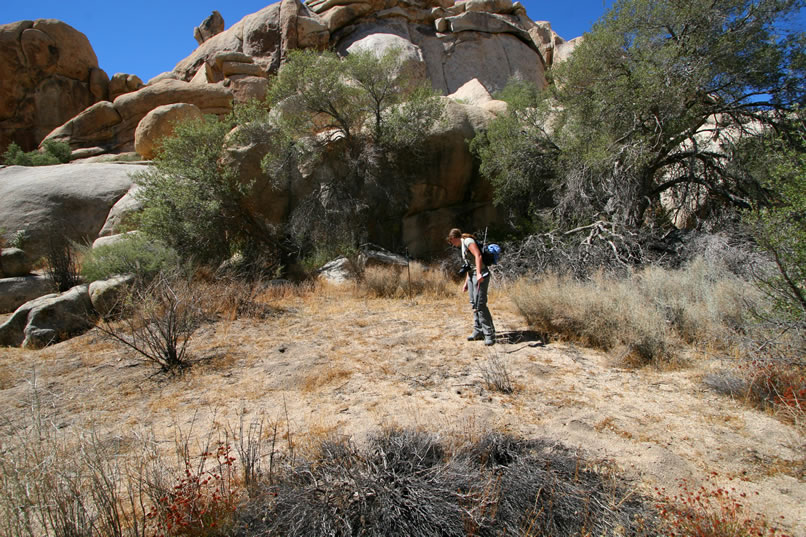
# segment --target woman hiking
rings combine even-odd
[[[464,265],[464,269],[466,276],[463,291],[469,291],[470,303],[473,309],[474,319],[473,331],[467,339],[471,341],[484,339],[485,345],[495,345],[495,330],[491,314],[487,305],[487,294],[489,283],[489,272],[482,259],[482,253],[475,236],[467,233],[462,233],[460,229],[454,228],[449,231],[447,241],[454,247],[461,247],[461,254]]]

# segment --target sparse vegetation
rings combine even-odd
[[[521,280],[512,287],[510,295],[529,325],[540,331],[605,350],[621,349],[624,356],[639,364],[668,362],[675,358],[681,342],[728,347],[738,343],[736,336],[745,330],[750,321],[747,303],[752,302],[754,287],[716,266],[699,259],[676,271],[649,266],[625,279],[599,273],[586,282],[563,276],[549,274],[536,281]]]
[[[745,504],[747,494],[736,490],[717,486],[713,481],[714,475],[708,475],[704,485],[696,487],[684,480],[680,484],[680,493],[670,496],[665,489],[657,489],[659,499],[658,506],[662,522],[661,535],[672,537],[678,536],[685,537],[691,536],[702,537],[772,537],[776,535],[787,537],[786,534],[778,532],[775,526],[762,514],[749,512]]]
[[[419,295],[442,296],[447,296],[455,292],[455,285],[443,270],[438,267],[427,267],[421,263],[412,262],[407,266],[370,266],[364,270],[361,285],[370,296],[388,298],[402,298]]]
[[[153,281],[145,285],[133,287],[131,293],[125,300],[120,321],[104,321],[99,327],[103,332],[142,359],[159,367],[160,372],[171,374],[178,374],[191,365],[192,359],[187,353],[189,341],[202,322],[204,314],[200,307],[201,296],[191,283],[183,278],[160,273]]]

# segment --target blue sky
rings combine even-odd
[[[111,77],[114,73],[123,72],[137,75],[145,82],[162,72],[172,70],[175,65],[193,51],[197,45],[193,37],[193,29],[215,9],[223,15],[227,29],[247,14],[253,13],[274,2],[270,0],[197,0],[192,2],[177,0],[121,2],[82,0],[3,0],[0,12],[0,24],[29,19],[52,18],[62,20],[86,35],[98,57],[100,66]],[[554,30],[564,38],[570,39],[588,31],[613,0],[570,0],[555,2],[532,0],[521,0],[531,20],[549,20]]]

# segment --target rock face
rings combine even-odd
[[[142,166],[118,164],[67,164],[32,168],[13,166],[0,169],[0,227],[8,240],[19,230],[25,230],[27,235],[24,248],[29,257],[35,259],[45,254],[49,236],[59,232],[69,239],[78,242],[91,242],[96,239],[109,214],[111,207],[133,186],[130,174],[142,170]]]
[[[222,32],[225,27],[225,23],[221,14],[217,11],[213,11],[211,15],[206,18],[198,27],[194,28],[194,38],[197,42],[200,45],[214,36]]]
[[[15,311],[18,307],[27,302],[45,295],[52,293],[54,289],[54,282],[47,276],[31,274],[26,276],[10,277],[0,279],[0,313],[6,313]]]
[[[135,130],[142,119],[151,111],[160,106],[178,103],[194,104],[203,114],[225,115],[231,110],[233,101],[232,94],[226,87],[215,84],[193,84],[177,80],[165,79],[134,92],[124,94],[116,98],[114,102],[103,101],[92,106],[49,134],[46,138],[66,142],[74,149],[93,147],[103,147],[109,152],[134,151]]]
[[[18,308],[7,322],[0,326],[0,346],[21,346],[27,348],[40,348],[69,338],[90,329],[93,325],[90,318],[94,313],[90,299],[87,285],[81,285],[61,294],[46,295],[26,303]]]
[[[399,46],[409,56],[422,64],[422,72],[442,94],[449,94],[476,77],[490,92],[502,88],[510,77],[519,77],[545,86],[546,52],[553,49],[558,38],[547,23],[535,23],[528,18],[523,7],[508,0],[462,2],[454,5],[450,0],[385,0],[358,0],[354,1],[312,0],[302,3],[292,0],[283,0],[246,17],[227,30],[203,42],[200,47],[176,66],[172,74],[183,80],[197,79],[203,71],[208,82],[222,82],[222,74],[210,77],[210,71],[215,68],[216,56],[223,53],[243,53],[266,73],[276,72],[289,51],[296,48],[334,48],[344,55],[357,48],[380,50],[390,46]]]
[[[25,150],[35,149],[41,140],[51,131],[94,103],[107,98],[109,78],[98,66],[97,58],[86,36],[65,23],[50,18],[0,25],[0,119],[0,154],[14,141]]]
[[[203,117],[199,108],[193,104],[183,103],[172,104],[160,106],[151,111],[140,121],[135,132],[135,151],[146,159],[153,159],[155,151],[161,139],[172,134],[176,123],[194,119],[199,119]]]
[[[0,277],[15,277],[28,275],[32,268],[30,260],[23,250],[16,248],[4,248],[0,254]]]

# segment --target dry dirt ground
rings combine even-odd
[[[502,289],[491,288],[490,304],[498,330],[498,344],[491,348],[465,340],[470,328],[470,308],[461,292],[448,298],[382,299],[362,298],[349,287],[321,289],[313,294],[275,299],[276,313],[263,319],[241,318],[207,324],[192,340],[192,354],[204,359],[179,379],[153,375],[153,367],[139,361],[96,331],[40,351],[0,348],[0,412],[26,412],[35,381],[42,402],[60,427],[76,427],[88,423],[123,437],[145,427],[170,442],[177,429],[209,430],[214,424],[236,426],[240,417],[264,416],[288,425],[301,448],[331,436],[347,436],[358,440],[381,427],[402,426],[449,434],[471,435],[494,429],[529,438],[549,438],[582,451],[587,457],[611,459],[638,491],[650,495],[657,485],[673,490],[680,478],[699,485],[710,472],[717,472],[716,482],[748,493],[748,505],[796,536],[806,536],[806,491],[803,429],[705,388],[701,378],[720,363],[702,354],[685,366],[669,370],[622,368],[613,356],[556,341],[543,345],[520,317]],[[493,360],[503,364],[514,383],[515,393],[505,394],[490,388],[483,376]]]

